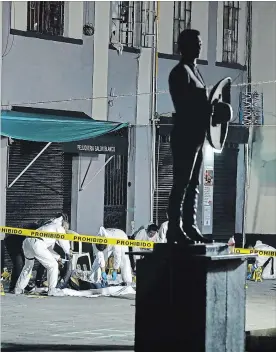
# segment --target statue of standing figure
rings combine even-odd
[[[168,243],[176,243],[188,245],[198,241],[205,243],[213,242],[201,234],[196,221],[201,167],[203,159],[203,146],[206,136],[213,148],[223,148],[227,132],[229,122],[232,116],[231,106],[225,103],[225,94],[217,94],[225,89],[230,92],[231,79],[229,78],[220,81],[216,86],[217,90],[212,90],[212,99],[209,98],[203,78],[197,67],[196,61],[199,57],[201,50],[202,43],[199,30],[187,29],[180,33],[178,40],[178,46],[181,57],[180,61],[171,71],[169,77],[169,89],[175,111],[173,118],[173,128],[171,134],[171,147],[173,162],[173,184],[169,200],[168,213],[168,226],[167,239]],[[219,129],[218,146],[212,144],[211,128]]]

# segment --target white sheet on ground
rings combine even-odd
[[[122,296],[128,294],[134,294],[136,293],[134,289],[130,286],[110,286],[110,287],[99,289],[94,289],[88,290],[78,291],[71,289],[66,288],[62,290],[66,296],[85,297],[90,298],[94,298],[104,296]]]

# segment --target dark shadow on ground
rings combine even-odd
[[[1,343],[1,352],[7,351],[11,351],[15,352],[26,351],[32,352],[33,351],[45,352],[56,351],[62,352],[71,351],[83,351],[87,352],[100,351],[134,351],[133,345],[67,345],[45,344],[21,344]]]

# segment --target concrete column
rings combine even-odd
[[[96,235],[99,227],[103,225],[104,209],[104,167],[105,155],[97,155],[93,156],[77,156],[73,158],[72,194],[71,218],[71,225],[72,229],[82,234]],[[83,182],[83,190],[80,189]]]
[[[80,233],[95,235],[98,231],[99,227],[103,225],[104,217],[104,207],[105,155],[88,156],[80,155],[73,158],[72,172],[73,176],[72,183],[72,205],[71,209],[72,221],[72,228]],[[94,9],[94,20],[95,32],[93,37],[94,41],[93,70],[93,75],[92,79],[93,85],[93,98],[91,104],[91,117],[98,120],[107,120],[107,101],[108,77],[108,47],[110,32],[110,2],[95,2]],[[80,186],[85,176],[87,172],[83,190],[80,190]],[[86,188],[86,184],[93,179],[93,180]],[[87,170],[92,157],[92,161],[88,171]],[[97,176],[94,175],[101,170]]]
[[[150,220],[151,206],[151,164],[152,152],[151,148],[152,144],[151,133],[151,128],[149,125],[151,117],[151,104],[152,98],[150,94],[139,95],[139,93],[151,92],[151,87],[152,53],[151,49],[146,48],[142,48],[140,54],[138,67],[137,102],[136,124],[135,131],[136,142],[135,145],[135,197],[134,220],[134,226],[136,229],[143,225],[148,224]]]
[[[127,178],[128,182],[127,189],[127,211],[126,228],[126,232],[128,235],[132,234],[135,226],[134,225],[135,203],[135,158],[136,152],[135,148],[136,140],[136,127],[134,126],[130,128],[129,129],[129,142],[128,165],[128,174]]]
[[[94,46],[94,58],[93,81],[93,91],[92,112],[92,118],[99,120],[107,120],[107,98],[103,97],[107,97],[108,81],[108,47],[110,35],[110,2],[96,1],[95,4],[95,23]]]

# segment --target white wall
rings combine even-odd
[[[209,10],[209,2],[207,1],[193,1],[192,4],[191,28],[196,29],[200,31],[202,40],[203,42],[202,51],[200,57],[200,59],[206,60],[208,59],[207,54],[208,56],[208,32]]]
[[[159,25],[158,32],[158,52],[169,54],[173,54],[173,26],[174,6],[174,2],[172,1],[160,1],[159,4],[159,20],[158,27]]]
[[[264,126],[260,128],[256,127],[255,141],[253,144],[253,153],[250,168],[249,186],[247,206],[247,211],[246,232],[250,233],[265,234],[276,234],[276,133],[276,83],[253,87],[259,92],[263,92],[264,96]],[[253,16],[252,61],[252,81],[263,81],[276,80],[276,2],[263,2],[257,1],[252,3]]]

